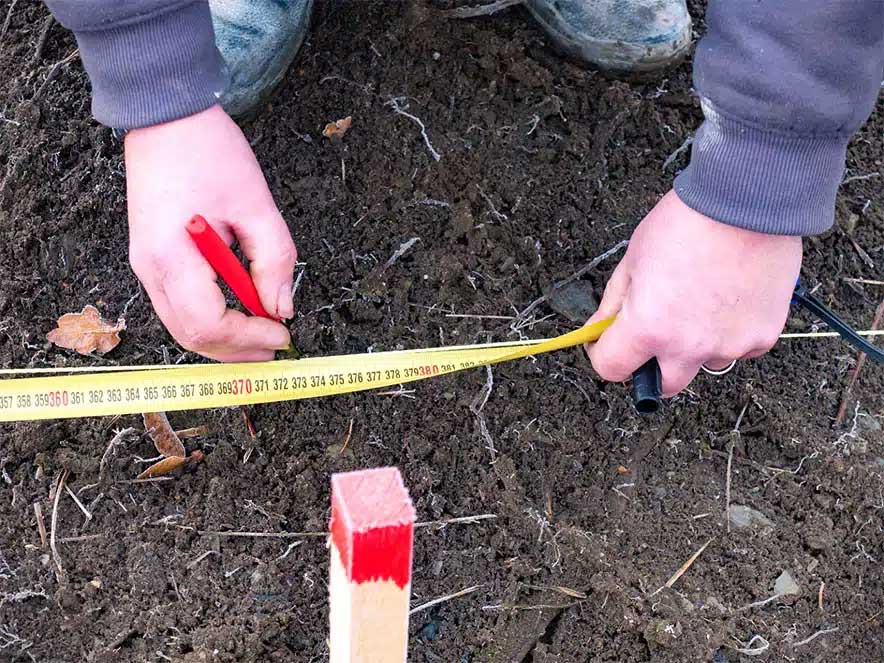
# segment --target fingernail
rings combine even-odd
[[[277,312],[278,316],[284,319],[287,319],[293,317],[294,311],[292,293],[292,282],[290,281],[280,287],[277,300]]]

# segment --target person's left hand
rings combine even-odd
[[[608,282],[600,307],[588,322],[618,315],[596,344],[586,347],[595,372],[608,381],[624,381],[652,356],[657,358],[661,368],[664,396],[670,397],[687,387],[703,365],[711,369],[725,369],[733,360],[760,356],[775,344],[786,320],[802,257],[801,237],[766,235],[717,222],[685,205],[673,191],[668,192],[636,228],[625,255]]]

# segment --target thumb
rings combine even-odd
[[[271,214],[249,220],[237,220],[231,222],[231,227],[245,255],[250,262],[249,269],[264,308],[271,314],[283,319],[291,318],[294,313],[292,295],[293,270],[297,260],[297,251],[286,223],[277,211],[273,210]]]
[[[625,256],[618,264],[606,285],[602,299],[597,310],[587,321],[586,325],[617,315],[621,308],[628,292],[631,279],[626,264]]]

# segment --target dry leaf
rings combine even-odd
[[[170,423],[165,413],[161,412],[143,413],[144,428],[151,438],[158,452],[167,458],[176,457],[184,458],[186,454],[185,448],[179,437],[175,432]]]
[[[630,473],[630,469],[622,465],[618,465],[617,470],[618,473],[622,475],[624,474],[628,474]]]
[[[170,456],[152,465],[138,475],[137,479],[143,479],[156,477],[165,475],[170,473],[182,466],[187,462],[187,458],[180,456]]]
[[[352,116],[348,116],[335,122],[331,122],[326,125],[323,131],[323,136],[330,138],[334,136],[342,138],[350,128],[352,124]]]
[[[114,324],[102,319],[98,311],[94,306],[86,305],[80,313],[69,313],[61,316],[57,321],[58,327],[50,332],[47,337],[49,341],[61,347],[74,350],[80,354],[87,355],[97,350],[99,354],[105,354],[117,346],[120,341],[120,332],[126,329],[125,320],[121,318]]]

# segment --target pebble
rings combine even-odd
[[[741,529],[755,526],[762,528],[775,528],[774,524],[769,518],[759,511],[748,506],[732,504],[728,511],[728,518],[731,526],[737,529]]]
[[[548,303],[551,308],[572,322],[582,324],[598,309],[598,303],[592,285],[589,281],[576,281],[548,292]]]
[[[789,571],[784,570],[775,580],[773,589],[775,594],[782,596],[799,595],[801,591],[797,583],[793,578]]]

